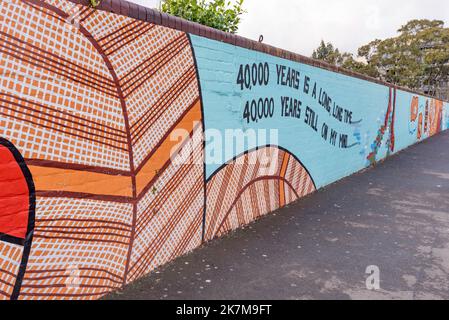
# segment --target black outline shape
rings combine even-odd
[[[287,149],[278,145],[268,144],[269,145],[259,146],[257,147],[246,151],[236,156],[232,159],[222,165],[207,179],[207,183],[211,181],[213,177],[224,169],[229,165],[230,165],[238,159],[253,152],[254,152],[268,148],[276,148],[287,153],[295,159],[303,168],[307,173],[311,180],[315,189],[316,192],[318,189],[315,182],[313,177],[308,169],[299,158]],[[206,221],[206,217],[205,215],[204,224]],[[211,240],[215,238],[216,238],[216,234],[215,236]],[[207,185],[206,186],[206,192],[207,190]]]
[[[195,49],[192,42],[191,36],[189,33],[185,32],[189,42],[191,48],[197,80],[200,99],[202,117],[203,135],[203,169],[204,191],[203,217],[202,226],[202,238],[201,242],[204,243],[205,241],[206,212],[207,204],[207,189],[206,168],[206,159],[205,152],[206,148],[205,133],[206,129],[205,122],[204,103],[203,98],[201,83],[199,71]]]
[[[209,183],[216,174],[217,174],[227,166],[231,164],[239,158],[250,153],[267,148],[276,148],[287,153],[291,156],[293,156],[296,161],[300,163],[303,168],[304,168],[311,179],[315,188],[316,189],[317,189],[316,184],[313,177],[308,169],[299,158],[287,149],[278,145],[268,144],[269,145],[259,146],[257,147],[246,151],[236,156],[232,159],[222,165],[207,179],[207,183]]]
[[[0,241],[9,243],[17,245],[24,246],[25,242],[25,240],[21,238],[18,238],[13,236],[7,235],[9,234],[0,233]]]
[[[22,172],[27,182],[29,193],[29,210],[27,232],[25,239],[20,239],[14,237],[3,235],[0,236],[0,241],[4,241],[9,243],[23,245],[23,249],[22,258],[13,291],[10,297],[10,300],[17,300],[20,294],[21,286],[25,273],[31,248],[34,233],[35,221],[36,196],[35,187],[32,176],[32,175],[27,166],[24,159],[17,148],[9,141],[0,137],[0,144],[8,149],[14,157]],[[19,239],[22,243],[17,243]]]

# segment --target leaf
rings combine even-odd
[[[243,8],[244,0],[238,0],[233,5],[231,1],[219,0],[212,0],[207,2],[204,0],[164,0],[162,6],[162,11],[169,14],[173,15],[195,22],[214,28],[227,32],[236,33],[241,20],[241,16],[246,12]]]

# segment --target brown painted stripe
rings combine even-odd
[[[127,23],[126,23],[113,31],[110,33],[109,33],[98,39],[97,40],[98,43],[102,45],[104,41],[108,39],[108,41],[109,42],[111,42],[115,40],[121,36],[121,31],[126,29],[134,24],[135,26],[131,29],[134,29],[140,25],[144,24],[145,23],[137,20],[134,20],[134,19]],[[109,40],[110,37],[114,37],[110,39]]]
[[[263,193],[265,201],[266,213],[271,212],[271,196],[269,192],[268,186],[268,182],[266,181],[264,181],[263,184]]]
[[[16,274],[13,273],[7,270],[3,269],[0,267],[0,273],[5,273],[11,276],[16,277]]]
[[[169,138],[169,137],[174,129],[175,130],[182,121],[191,110],[191,109],[195,107],[197,103],[201,103],[200,99],[198,99],[194,101],[194,102],[191,106],[184,111],[184,112],[176,121],[171,127],[170,129],[166,131],[164,135],[160,140],[158,143],[145,158],[136,169],[136,174],[138,174],[146,164],[154,155],[162,143],[164,141]],[[198,120],[199,121],[203,120],[202,119],[202,113],[201,116]],[[191,140],[193,138],[192,134],[191,136]],[[197,129],[196,127],[195,130]]]
[[[136,223],[136,235],[140,234],[143,230],[152,220],[158,213],[156,210],[163,206],[167,202],[170,197],[172,193],[179,185],[184,179],[194,166],[192,164],[187,166],[183,166],[181,170],[177,171],[169,183],[165,184],[163,189],[159,192],[160,197],[156,197],[149,205],[143,214],[139,218]],[[145,215],[150,207],[156,208],[149,215]]]
[[[262,215],[260,209],[258,201],[258,199],[255,184],[249,188],[249,192],[252,205],[253,203],[252,208],[253,208],[251,211],[253,215],[253,221],[255,220]]]
[[[7,296],[5,297],[10,298],[11,294],[12,293],[7,293],[1,290],[0,291],[0,295]]]
[[[235,200],[222,221],[218,229],[216,230],[221,230],[222,226],[226,222],[227,218],[234,207],[237,201],[239,201],[239,200],[242,195],[250,186],[259,181],[268,180],[284,180],[284,181],[295,193],[298,197],[299,198],[298,194],[296,192],[289,182],[285,180],[286,179],[278,176],[264,176],[256,179],[247,184],[239,193]]]
[[[132,204],[135,202],[135,198],[116,196],[109,196],[84,193],[69,192],[51,191],[36,191],[36,196],[43,198],[65,198],[70,199],[91,200],[121,203],[128,204],[128,203]]]
[[[184,216],[184,212],[189,208],[194,200],[188,195],[192,194],[196,194],[196,192],[202,189],[203,178],[199,177],[195,183],[192,189],[187,193],[187,197],[190,202],[182,201],[180,206],[175,211],[174,217],[172,216],[170,220],[164,226],[160,231],[156,237],[155,236],[156,241],[150,244],[150,246],[143,252],[139,258],[130,269],[130,274],[134,276],[142,274],[142,273],[147,266],[154,258],[160,251],[162,247],[168,239],[179,222]],[[140,262],[143,257],[143,260],[140,264]],[[131,273],[132,269],[135,271]]]
[[[110,168],[93,166],[80,164],[59,162],[59,161],[48,160],[34,159],[24,159],[28,166],[34,166],[51,168],[55,168],[71,170],[82,171],[104,174],[108,175],[125,176],[131,177],[131,173],[128,171],[119,170]]]
[[[137,198],[138,201],[140,201],[150,189],[157,180],[159,176],[155,176],[147,185],[147,187],[145,187]],[[171,159],[161,168],[160,168],[159,172],[164,172],[172,163]],[[179,150],[181,150],[184,148],[184,144],[183,146],[180,146]],[[186,140],[185,143],[186,143],[190,140]],[[197,152],[202,152],[200,151],[194,151]]]
[[[165,184],[162,190],[158,191],[158,196],[150,203],[146,207],[143,211],[147,211],[151,207],[158,208],[165,203],[172,193],[177,187],[184,179],[187,174],[194,168],[195,164],[190,163],[187,165],[183,165],[182,168],[175,173],[168,183]],[[136,221],[137,229],[138,234],[143,227],[142,223],[146,224],[149,223],[148,219],[152,220],[154,213],[149,219],[148,216],[143,215]],[[155,177],[155,181],[148,185],[153,185],[159,177]],[[194,152],[200,152],[197,148]],[[170,159],[167,163],[171,163]],[[142,219],[146,221],[142,222]]]
[[[70,118],[65,118],[58,116],[58,113],[50,113],[40,110],[21,104],[9,100],[1,99],[0,97],[0,102],[1,102],[18,107],[24,109],[24,111],[20,111],[16,109],[7,108],[9,110],[14,111],[24,115],[39,119],[62,127],[77,131],[82,133],[107,140],[114,142],[123,143],[122,140],[117,139],[108,137],[107,135],[110,135],[122,138],[124,137],[121,135],[109,132],[93,127],[88,127],[101,133],[105,133],[106,135],[102,135],[81,129],[71,126],[61,124],[61,122],[65,123],[68,122],[80,127],[86,127],[86,125],[73,120]],[[22,99],[16,98],[16,100],[21,100],[28,104],[34,104]],[[41,114],[47,117],[40,117]],[[49,119],[56,119],[57,121],[51,120]]]
[[[126,46],[137,39],[141,36],[155,27],[155,25],[153,25],[149,24],[151,25],[146,25],[144,28],[140,29],[137,32],[139,33],[132,33],[129,35],[133,35],[135,36],[129,39],[124,43],[123,43],[119,46],[118,46],[113,50],[111,51],[105,50],[105,52],[108,56],[112,55],[118,51],[119,50]]]
[[[106,52],[110,49],[118,45],[118,44],[134,34],[149,26],[149,24],[137,20],[133,20],[130,24],[130,25],[135,24],[135,26],[123,32],[121,31],[125,29],[125,27],[122,27],[114,31],[112,35],[116,36],[112,38],[107,41],[102,41],[101,45],[102,45],[104,51]]]
[[[201,119],[201,106],[199,100],[181,119],[178,124],[170,133],[174,130],[185,130],[185,132],[190,134],[182,141],[176,141],[170,136],[159,143],[152,156],[139,171],[136,177],[136,184],[137,194],[141,194],[142,190],[144,190],[148,183],[153,180],[157,173],[176,153],[175,151],[179,151],[179,146],[183,145],[191,139],[190,137],[195,130],[195,125],[199,126]]]
[[[235,208],[236,218],[237,216],[237,221],[239,226],[243,226],[245,223],[244,211],[242,203],[242,201],[237,201]]]
[[[231,228],[229,221],[229,219],[227,219],[224,223],[222,227],[218,232],[216,236],[223,236],[227,231],[228,230],[232,229]]]
[[[58,61],[50,57],[55,56],[50,54],[46,51],[42,50],[36,46],[32,46],[11,35],[0,32],[0,35],[4,35],[5,38],[9,38],[18,43],[15,43],[2,38],[2,42],[7,44],[10,46],[3,45],[1,46],[5,49],[24,56],[28,58],[32,61],[36,61],[36,64],[41,63],[40,67],[49,66],[57,70],[62,73],[66,73],[66,78],[73,77],[88,83],[87,85],[93,87],[97,86],[104,89],[113,90],[114,86],[113,82],[109,79],[101,76],[90,71],[84,73],[84,68],[72,63],[66,63],[63,59],[58,57]],[[45,70],[52,72],[57,72],[51,70],[49,68]],[[27,48],[31,46],[35,51]],[[98,82],[103,85],[98,86]],[[22,59],[20,59],[26,61],[28,60]],[[40,57],[41,59],[35,58]]]
[[[111,293],[111,289],[106,291],[102,291],[95,293],[82,293],[78,294],[60,293],[26,293],[22,292],[20,293],[20,297],[49,297],[53,298],[57,297],[64,298],[70,298],[91,297],[100,297],[105,295]]]
[[[157,210],[166,203],[166,202],[170,197],[173,191],[178,187],[180,183],[187,174],[193,169],[193,165],[183,165],[171,178],[167,183],[163,185],[163,188],[157,191],[157,196],[148,204],[139,217],[136,222],[136,233],[139,234],[142,228],[146,226],[157,212],[155,214],[155,210]],[[149,209],[153,208],[151,215],[145,215],[151,210]]]
[[[212,232],[214,232],[214,231],[218,216],[219,215],[215,213],[221,213],[221,208],[225,194],[226,194],[227,189],[223,186],[225,183],[231,176],[231,174],[233,170],[232,165],[229,165],[225,167],[222,178],[220,180],[220,185],[218,188],[218,195],[215,201],[214,209],[211,211],[213,215],[212,216],[209,222],[205,222],[209,226],[207,235],[207,239],[211,239]],[[215,182],[217,175],[216,177],[215,175],[213,184],[215,184]],[[210,199],[209,195],[208,194],[208,199]],[[216,187],[215,190],[217,190]]]
[[[45,236],[37,234],[34,234],[33,238],[37,239],[58,240],[71,240],[83,242],[90,242],[107,243],[111,243],[125,245],[129,245],[129,242],[118,241],[116,240],[102,239],[82,238],[78,237],[60,236]]]
[[[191,197],[192,194],[196,195],[201,190],[202,186],[201,181],[203,177],[199,177],[193,185],[193,187],[185,194],[187,195],[184,199],[178,206],[177,210],[174,211],[175,213],[167,222],[164,226],[159,232],[154,242],[158,243],[153,251],[155,256],[159,252],[162,247],[163,243],[170,237],[174,228],[178,225],[184,214],[191,206],[196,199],[196,197]],[[151,248],[155,245],[151,244],[146,250],[147,253]],[[138,261],[143,257],[145,258],[143,253],[137,262],[133,265],[137,265]]]
[[[167,57],[172,57],[182,50],[188,42],[187,38],[183,36],[176,38],[167,45],[153,55],[148,58],[135,67],[120,80],[125,92],[137,84],[144,81],[154,75],[154,69],[160,69],[172,60]]]
[[[256,203],[257,196],[255,200],[252,193],[253,189],[252,187],[249,188],[250,194],[251,212],[253,216],[252,220],[255,220],[259,215],[259,210],[257,202]],[[258,160],[255,164],[251,166],[252,172],[250,179],[251,180],[252,180],[256,179],[259,175],[260,162]],[[249,162],[251,156],[254,157],[258,155],[258,152],[254,152],[256,153],[247,154],[248,160]],[[239,191],[238,189],[237,192]]]
[[[2,39],[5,43],[11,44],[10,45],[15,47],[19,50],[25,51],[32,55],[33,57],[38,56],[47,61],[51,62],[57,66],[61,66],[60,70],[65,71],[64,69],[68,69],[74,72],[76,74],[69,73],[76,76],[81,75],[89,78],[93,81],[103,83],[104,86],[108,86],[113,87],[114,85],[112,79],[106,77],[96,73],[92,71],[74,63],[69,60],[54,54],[30,43],[22,40],[12,35],[0,31],[0,35],[2,35],[7,38],[10,38],[13,42]],[[28,49],[29,46],[32,49]],[[15,42],[20,44],[13,43]]]
[[[50,234],[55,236],[66,235],[86,235],[93,236],[91,240],[95,240],[94,236],[101,235],[112,237],[124,238],[127,239],[131,237],[128,235],[118,234],[120,233],[107,232],[104,230],[100,232],[90,232],[72,231],[68,231],[52,230],[50,231],[42,229],[38,227],[34,229],[35,234],[43,236],[47,233],[52,233]],[[128,234],[131,231],[127,231]]]
[[[64,8],[67,12],[71,14],[71,17],[73,17],[73,19],[78,19],[90,9],[89,7],[75,5],[73,6],[67,6]],[[46,1],[48,0],[43,0]]]
[[[86,226],[76,226],[54,225],[47,225],[40,224],[34,228],[40,230],[40,232],[57,232],[65,229],[72,230],[86,230],[90,229],[99,230],[108,230],[121,231],[126,233],[130,233],[131,232],[131,228],[123,228],[107,226],[100,225]],[[46,231],[45,229],[50,229],[50,231]],[[78,231],[73,231],[74,234]]]
[[[151,111],[152,112],[148,112],[145,116],[138,120],[138,124],[137,128],[131,128],[132,140],[134,146],[137,143],[152,125],[157,122],[157,121],[167,109],[169,107],[183,94],[185,89],[195,80],[195,75],[193,71],[189,72],[180,79],[177,87],[171,88],[162,95],[156,104],[152,106]]]
[[[284,178],[285,178],[285,176],[290,158],[290,155],[286,152],[284,152],[283,157],[282,166],[281,164],[280,176]],[[285,206],[286,202],[285,189],[285,185],[283,181],[280,181],[279,188],[279,199],[280,207],[281,207]]]
[[[81,271],[87,271],[100,272],[105,273],[117,279],[122,280],[122,277],[111,272],[105,269],[94,268],[88,267],[79,267],[77,268]],[[25,278],[26,279],[29,274],[33,274],[52,273],[63,273],[67,271],[66,269],[52,269],[38,270],[34,270],[30,269],[29,271],[28,269]]]
[[[35,4],[36,0],[25,0],[21,0],[24,2],[34,9],[44,14],[61,22],[65,24],[68,22],[59,16],[54,14],[46,8],[40,7],[39,4]],[[37,0],[38,1],[43,1],[41,0]],[[33,2],[29,2],[31,1],[33,1]]]
[[[85,22],[88,18],[96,12],[95,10],[88,7],[85,8],[87,9],[83,11],[79,16],[83,18],[80,19],[80,23],[81,23]]]
[[[298,181],[298,185],[297,187],[299,191],[299,192],[303,193],[305,183],[307,176],[307,172],[302,167],[298,170],[300,170]]]
[[[66,122],[71,122],[70,119],[66,119],[53,114],[46,113],[14,102],[6,100],[0,98],[0,102],[18,107],[24,110],[20,110],[16,108],[12,108],[5,106],[2,107],[13,112],[16,112],[25,116],[40,120],[51,125],[56,125],[63,128],[71,130],[76,131],[80,134],[85,134],[86,136],[90,136],[110,141],[111,143],[116,142],[120,144],[126,144],[126,141],[121,140],[114,138],[109,137],[78,128],[69,126],[64,124]],[[98,139],[94,141],[99,141]]]
[[[104,223],[105,225],[101,227],[108,228],[114,228],[110,226],[108,226],[108,224],[112,224],[117,226],[123,226],[129,229],[125,229],[128,233],[131,229],[133,227],[129,224],[117,221],[117,222],[113,221],[109,221],[98,219],[80,219],[62,218],[59,218],[55,219],[37,219],[36,222],[40,227],[46,227],[41,225],[43,224],[41,223],[62,222],[70,222],[79,223],[77,222],[86,223]]]
[[[242,167],[237,188],[236,187],[237,192],[243,188],[243,185],[246,177],[248,173],[249,165],[249,161],[245,161],[243,167]],[[242,207],[240,212],[236,212],[238,219],[240,225],[240,221],[244,222],[245,218],[244,219],[244,214],[243,207]]]
[[[80,79],[77,75],[66,71],[67,70],[60,71],[62,68],[51,65],[42,60],[19,51],[8,47],[2,46],[0,43],[0,47],[5,50],[0,49],[0,53],[3,53],[35,67],[40,68],[70,80],[74,82],[85,86],[98,91],[111,97],[118,98],[116,94],[113,89],[105,87],[94,82],[89,80],[84,79]]]
[[[14,116],[0,111],[0,114],[6,117],[12,118],[16,120],[22,121],[27,123],[35,125],[37,127],[41,127],[58,132],[75,137],[93,142],[110,147],[114,149],[123,151],[127,152],[128,150],[124,148],[108,143],[96,140],[89,137],[82,136],[78,134],[69,132],[70,131],[65,131],[61,129],[57,129],[53,127],[48,125],[44,125],[30,120],[23,117]],[[15,112],[20,113],[22,113],[14,109],[9,108],[3,105],[0,105],[2,107],[6,109],[12,110]]]
[[[271,195],[269,194],[267,189],[266,186],[266,181],[263,181],[259,188],[260,188],[261,192],[262,199],[264,207],[264,214],[269,214],[267,213],[272,212],[270,204],[270,199]]]
[[[312,181],[310,181],[310,183],[309,189],[307,193],[308,194],[309,194],[315,191],[316,189]],[[310,180],[310,178],[308,179]]]
[[[0,277],[0,283],[1,283],[10,287],[14,287],[14,284],[12,284],[4,280],[3,281]]]
[[[28,100],[21,97],[10,94],[4,92],[0,92],[0,96],[4,96],[24,102],[53,112],[63,114],[71,118],[81,120],[79,121],[86,122],[87,126],[92,127],[88,124],[92,124],[96,127],[103,127],[115,132],[119,133],[126,134],[125,131],[113,127],[96,121],[81,117],[75,114],[62,110],[45,105],[38,103],[34,101]],[[101,131],[109,134],[113,134],[108,131]]]
[[[55,275],[50,276],[32,277],[26,277],[26,282],[38,281],[54,279],[67,278],[73,277],[71,275],[61,274],[57,274]],[[118,281],[108,277],[95,276],[87,275],[78,275],[77,277],[81,279],[86,279],[103,280],[108,281],[119,284],[122,284],[121,278],[120,281]]]
[[[22,288],[31,288],[38,289],[57,288],[67,288],[67,284],[52,284],[38,285],[26,284],[22,284]],[[116,286],[102,285],[89,285],[81,284],[77,287],[82,288],[86,288],[101,289],[105,288],[114,290],[118,288]]]
[[[215,185],[217,179],[219,179],[220,186],[215,188],[216,192],[218,187],[218,194],[215,200],[214,206],[214,210],[212,212],[212,217],[208,217],[210,221],[205,223],[209,225],[207,236],[207,239],[210,239],[210,236],[215,232],[214,229],[215,229],[217,220],[222,212],[222,207],[224,202],[225,196],[231,196],[233,195],[228,193],[235,191],[223,186],[234,174],[237,167],[236,162],[237,160],[241,161],[242,158],[243,161],[240,178],[238,185],[242,185],[245,179],[248,172],[249,166],[249,161],[246,156],[241,158],[233,160],[235,161],[226,166],[223,172],[223,175],[217,175],[214,177],[214,181],[211,186]]]
[[[130,190],[132,187],[132,177],[126,176],[113,176],[106,174],[73,170],[43,167],[29,165],[34,177],[38,196],[48,198],[65,198],[86,199],[126,203],[136,203],[142,199],[158,177],[153,173],[154,177],[151,180],[144,172],[139,172],[134,178],[147,182],[141,184],[142,188],[138,197],[134,199]],[[159,168],[160,172],[166,170],[171,163],[171,159],[169,157],[167,161],[163,166]],[[89,181],[90,185],[86,189],[86,183],[74,183],[74,181]],[[188,138],[179,148],[180,151],[189,140]],[[105,189],[105,185],[113,189]],[[119,192],[127,189],[127,193]],[[192,139],[193,130],[190,137]],[[108,181],[107,185],[103,181]]]
[[[6,37],[10,38],[26,47],[30,47],[40,52],[43,57],[47,55],[55,58],[57,60],[52,60],[59,63],[58,59],[62,62],[61,64],[72,70],[83,70],[79,73],[90,74],[93,79],[100,79],[104,82],[110,82],[113,86],[115,81],[102,75],[94,72],[69,60],[43,48],[34,45],[30,42],[25,41],[10,34],[4,32],[0,30],[0,34]]]
[[[203,209],[201,208],[195,218],[193,219],[184,235],[183,234],[183,239],[177,246],[169,259],[170,261],[183,254],[185,251],[187,247],[194,237],[196,233],[201,226],[202,219]]]
[[[97,40],[97,41],[99,44],[103,42],[108,38],[115,35],[118,32],[124,29],[133,24],[138,23],[134,18],[133,20],[121,26],[117,29],[110,33],[109,33],[98,39]]]
[[[29,165],[29,169],[33,177],[35,187],[37,192],[63,192],[82,193],[105,196],[110,196],[133,197],[132,181],[130,176],[114,176],[98,173],[64,169],[43,167]]]
[[[106,53],[110,50],[114,48],[117,49],[118,46],[118,48],[122,48],[125,46],[121,45],[120,46],[121,42],[126,42],[127,39],[132,36],[136,34],[139,34],[141,31],[146,29],[152,25],[136,20],[132,21],[135,25],[133,28],[126,30],[123,33],[124,28],[120,28],[114,31],[114,33],[115,37],[107,41],[102,41],[101,45]],[[137,38],[132,38],[135,39]]]
[[[136,77],[132,83],[124,86],[123,91],[126,92],[125,97],[128,97],[139,88],[143,84],[157,73],[161,69],[168,63],[173,60],[175,56],[179,54],[187,47],[189,47],[189,43],[186,41],[184,46],[176,51],[171,52],[164,55],[160,61],[158,61],[156,65],[151,68],[149,68],[147,73],[142,73],[140,77]]]
[[[154,61],[157,57],[161,55],[170,47],[175,43],[177,43],[181,40],[187,36],[185,34],[181,34],[180,36],[174,39],[170,42],[166,45],[168,46],[163,47],[158,51],[147,59],[136,65],[136,66],[120,79],[120,83],[124,84],[126,83],[125,79],[131,77],[129,76],[134,76],[133,74],[141,68],[145,67],[148,62],[151,62],[150,67],[154,62]]]

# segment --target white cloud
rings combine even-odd
[[[248,13],[244,15],[239,34],[252,39],[257,40],[260,34],[264,35],[264,42],[305,55],[310,55],[322,39],[329,41],[344,51],[356,52],[357,48],[377,38],[383,38],[394,36],[401,25],[412,19],[421,18],[444,20],[449,28],[449,1],[443,0],[323,0],[245,0],[245,7]],[[152,7],[156,6],[157,0],[132,0],[133,2]]]

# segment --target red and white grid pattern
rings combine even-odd
[[[34,299],[55,297],[60,298],[97,298],[107,292],[121,287],[125,270],[126,258],[129,247],[132,227],[132,204],[125,204],[92,200],[48,198],[38,198],[36,209],[36,223],[32,248],[21,290],[21,299]],[[79,270],[76,276],[80,279],[79,288],[71,288],[67,283],[72,268]]]
[[[11,0],[3,3],[0,8],[0,34],[3,49],[0,53],[0,67],[2,71],[0,86],[0,98],[2,102],[2,116],[0,122],[0,134],[7,137],[22,151],[22,155],[28,159],[41,159],[126,170],[129,170],[129,158],[127,149],[124,117],[113,80],[101,56],[84,35],[65,21],[47,9],[33,10],[26,1]]]
[[[201,228],[204,204],[204,179],[202,145],[191,142],[201,140],[203,130],[201,124],[195,130],[189,143],[184,146],[189,154],[189,161],[179,165],[172,165],[164,171],[154,184],[154,188],[148,191],[139,203],[137,209],[137,217],[133,250],[130,262],[129,276],[128,281],[132,281],[176,257],[184,254],[201,245]],[[183,150],[177,157],[183,156]],[[176,163],[176,157],[172,160]]]
[[[74,4],[65,0],[11,0],[0,5],[0,67],[2,74],[0,81],[0,135],[13,143],[25,158],[35,166],[66,169],[76,165],[75,174],[83,181],[83,174],[105,174],[130,180],[139,173],[136,168],[151,161],[151,156],[198,102],[199,93],[192,51],[186,33]],[[77,186],[79,192],[60,193],[37,189],[36,217],[33,241],[20,292],[19,299],[96,299],[149,272],[154,268],[200,245],[204,198],[203,155],[202,144],[190,151],[195,163],[178,167],[170,162],[163,168],[157,181],[149,181],[143,195],[109,195],[107,185],[95,195],[83,192],[83,185]],[[22,258],[23,247],[0,242],[0,267],[9,269],[0,274],[0,291],[8,298],[11,280],[15,280],[18,270],[9,268],[7,258],[18,266]],[[193,136],[202,136],[203,126],[197,126]],[[154,187],[165,191],[153,193]],[[195,122],[202,123],[199,113]],[[151,214],[158,207],[158,214]]]
[[[16,277],[19,270],[20,264],[22,259],[23,247],[13,244],[0,241],[0,300],[9,300],[14,288],[16,281]]]

